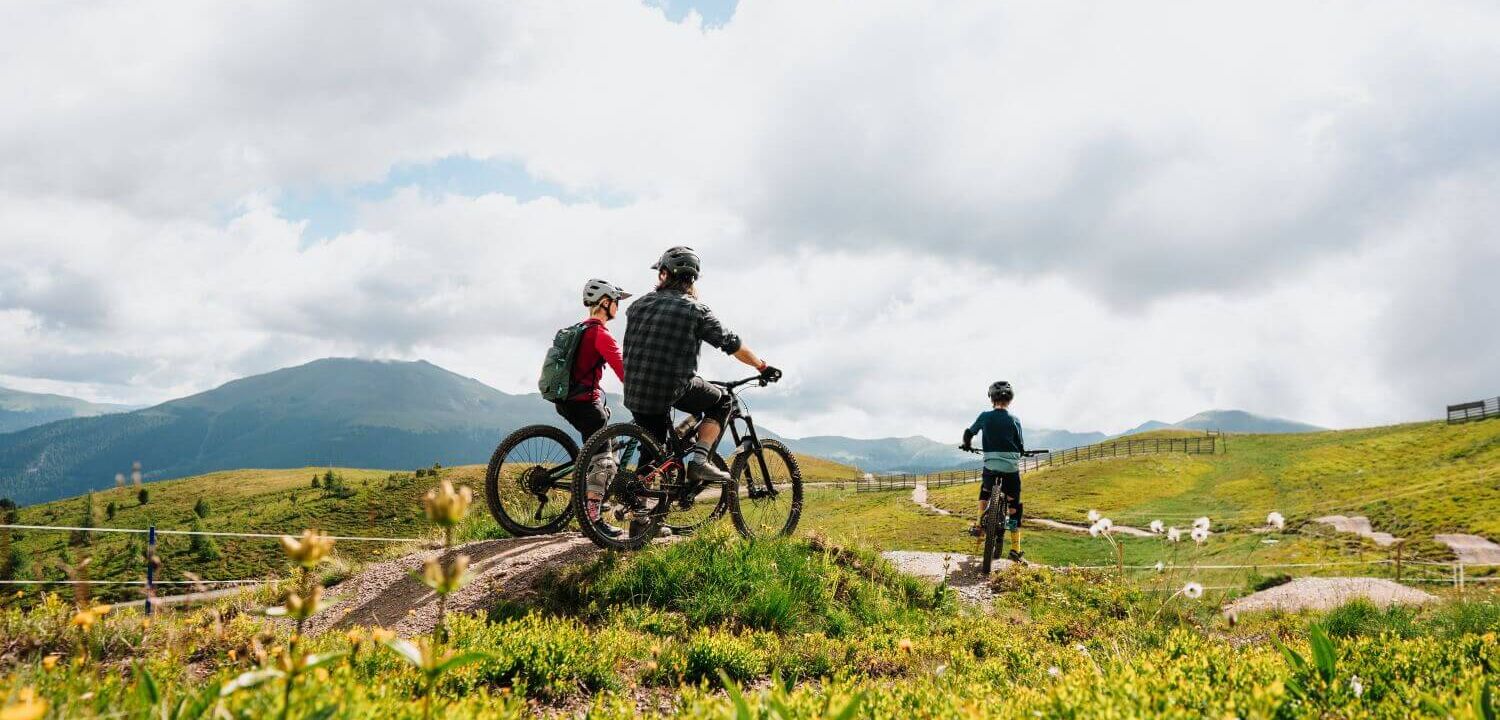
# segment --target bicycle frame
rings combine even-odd
[[[766,479],[766,488],[750,486],[745,489],[751,498],[773,496],[778,493],[770,479],[769,468],[761,451],[762,445],[752,418],[738,398],[736,388],[754,382],[766,385],[758,376],[732,382],[714,382],[731,397],[731,409],[725,422],[727,434],[733,439],[735,452],[753,452],[762,477]],[[683,460],[693,449],[693,439],[706,419],[700,415],[693,424],[680,434],[674,429],[670,431],[664,444],[668,459],[655,467],[644,479],[649,480],[671,475],[672,471],[683,467]],[[690,483],[672,484],[663,483],[661,490],[649,491],[665,502],[676,501],[692,487]],[[709,448],[711,453],[716,453],[726,434],[722,431]],[[625,459],[621,466],[628,466],[636,447],[627,447]]]

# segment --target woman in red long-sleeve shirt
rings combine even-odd
[[[587,326],[579,343],[572,370],[572,390],[568,399],[556,404],[557,412],[579,432],[584,442],[606,425],[610,415],[600,384],[606,364],[623,383],[623,363],[619,345],[605,326],[618,315],[620,302],[632,295],[604,280],[592,279],[585,286],[583,293],[584,305],[589,308],[589,317],[583,322]],[[615,466],[613,454],[606,451],[590,461],[588,473],[588,493],[584,500],[590,520],[597,520],[606,483],[614,474]]]
[[[583,293],[584,304],[590,311],[584,323],[587,327],[579,343],[572,370],[572,389],[568,399],[556,404],[557,412],[579,432],[584,443],[607,424],[610,415],[600,384],[606,364],[623,383],[623,364],[619,345],[607,329],[607,323],[618,315],[620,302],[632,295],[605,281],[593,279],[586,284]]]

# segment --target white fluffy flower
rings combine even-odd
[[[1047,671],[1049,675],[1055,678],[1062,676],[1062,671],[1056,666],[1050,666]]]
[[[1101,534],[1102,530],[1098,522],[1096,522],[1088,528],[1088,532],[1091,537],[1097,537]]]
[[[1099,511],[1095,509],[1090,509],[1087,514],[1087,518],[1091,523],[1096,522],[1100,519],[1101,515]]]
[[[1350,688],[1352,693],[1358,698],[1362,697],[1364,687],[1360,679],[1357,675],[1350,678]]]
[[[1164,561],[1158,561],[1155,565],[1155,570],[1158,572],[1163,572],[1165,568]]]
[[[1267,525],[1271,526],[1279,530],[1284,529],[1285,525],[1285,518],[1281,513],[1273,511],[1267,515]]]
[[[1149,528],[1152,533],[1159,534],[1163,532],[1165,527],[1163,521],[1159,520],[1154,520],[1150,523]]]
[[[1194,528],[1201,528],[1207,531],[1210,527],[1210,520],[1207,516],[1203,516],[1194,520],[1193,525]]]
[[[1107,518],[1101,518],[1098,520],[1098,524],[1105,533],[1109,531],[1113,528],[1112,520],[1106,517]]]
[[[1192,530],[1191,535],[1192,539],[1199,545],[1203,544],[1208,538],[1210,534],[1208,529],[1200,527],[1196,527]]]
[[[1202,585],[1196,582],[1189,582],[1182,588],[1182,593],[1187,597],[1191,599],[1197,599],[1202,596],[1204,589]]]
[[[1169,541],[1174,542],[1180,542],[1181,536],[1181,530],[1175,527],[1170,527],[1167,531],[1166,536]]]

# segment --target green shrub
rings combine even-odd
[[[756,647],[742,636],[723,632],[717,633],[702,629],[688,641],[684,651],[683,681],[696,684],[706,680],[717,685],[721,669],[731,680],[743,682],[757,678],[766,673],[767,659]]]
[[[468,689],[480,684],[493,687],[520,687],[523,692],[546,698],[559,698],[574,694],[579,690],[594,691],[616,687],[620,684],[614,668],[623,651],[618,636],[610,632],[595,633],[566,618],[544,618],[534,614],[518,619],[491,623],[482,615],[450,618],[449,625],[457,651],[485,651],[491,658],[455,672],[448,681],[450,687]]]
[[[844,634],[853,628],[909,617],[946,600],[936,599],[929,586],[896,573],[880,559],[844,549],[818,549],[806,541],[779,538],[745,541],[721,525],[686,541],[628,556],[612,555],[552,577],[545,588],[554,606],[566,611],[595,612],[637,605],[680,614],[694,627],[721,625],[786,633],[823,631],[830,635]]]
[[[1450,639],[1468,635],[1496,632],[1500,627],[1500,603],[1492,600],[1482,601],[1457,601],[1439,605],[1424,623],[1429,633],[1435,636]]]

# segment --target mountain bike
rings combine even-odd
[[[980,526],[984,541],[981,563],[981,573],[986,575],[991,572],[993,561],[998,555],[1003,547],[1004,536],[1006,529],[1006,519],[1009,513],[1009,498],[996,486],[991,492],[984,514],[980,520]],[[1023,457],[1027,457],[1045,454],[1050,450],[1030,450],[1021,452]],[[982,450],[960,445],[960,449],[977,454],[982,454]]]
[[[598,519],[590,519],[582,502],[574,504],[581,531],[600,547],[618,550],[637,550],[655,537],[662,527],[696,529],[729,513],[738,532],[748,538],[792,534],[799,520],[804,496],[799,465],[790,450],[779,441],[760,439],[749,410],[737,390],[753,383],[763,388],[769,382],[758,376],[731,382],[713,382],[729,394],[732,406],[723,430],[711,453],[727,434],[734,443],[729,470],[730,480],[722,486],[695,483],[688,478],[685,459],[692,449],[703,416],[689,416],[669,433],[663,445],[633,422],[607,426],[587,441],[577,456],[591,459],[574,469],[573,496],[585,497],[590,473],[595,473],[596,486],[604,485]]]
[[[513,536],[520,537],[554,533],[563,529],[572,518],[573,483],[572,478],[579,449],[571,434],[556,426],[538,424],[523,427],[513,432],[498,444],[487,466],[484,490],[489,510],[497,523]],[[674,532],[687,533],[696,528],[691,517],[683,517],[684,522],[670,527]],[[723,458],[713,453],[712,460],[719,468],[729,471]]]

